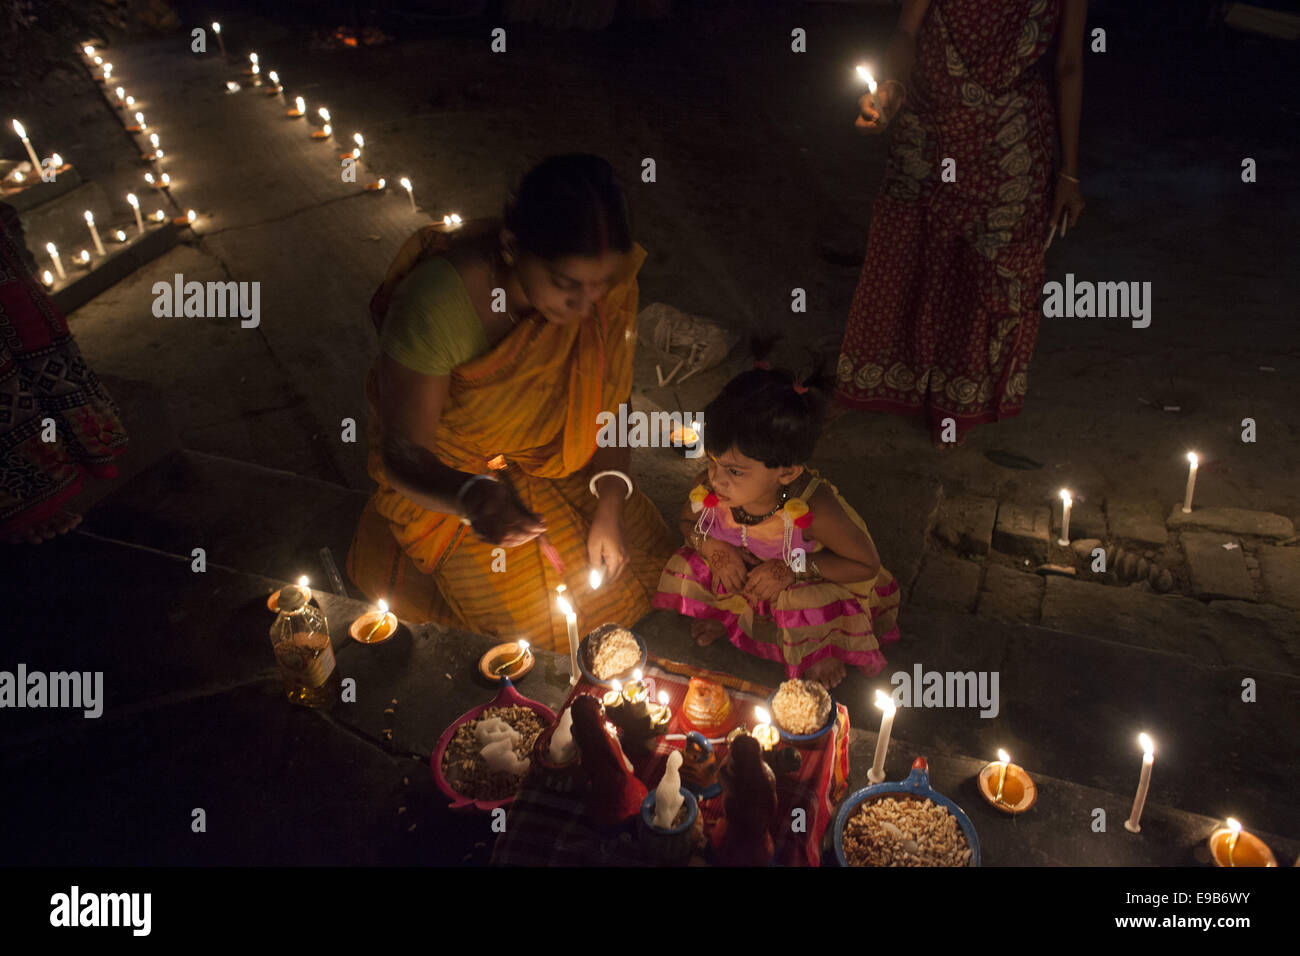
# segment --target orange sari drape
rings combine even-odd
[[[368,470],[379,486],[364,512],[347,559],[348,575],[373,601],[384,597],[399,617],[444,624],[506,639],[525,638],[544,649],[567,650],[567,629],[554,600],[558,583],[568,587],[582,633],[609,620],[629,626],[650,611],[660,572],[672,548],[668,530],[655,505],[638,489],[624,505],[623,533],[630,564],[618,579],[593,592],[587,582],[587,539],[597,500],[588,489],[596,447],[597,415],[630,400],[638,297],[636,276],[647,252],[637,244],[624,274],[598,307],[597,314],[574,326],[523,322],[487,353],[452,370],[450,391],[431,451],[446,465],[470,473],[486,472],[490,459],[504,454],[511,479],[524,503],[542,517],[567,570],[563,580],[544,558],[536,541],[508,550],[481,542],[457,516],[425,510],[388,485],[381,457],[382,425],[378,413],[378,361],[371,367],[367,381],[370,415]],[[444,248],[428,226],[405,244],[371,306],[378,325],[393,290],[416,263]]]

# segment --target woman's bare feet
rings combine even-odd
[[[819,681],[828,688],[834,688],[846,677],[846,670],[842,661],[834,658],[824,658],[811,666],[803,675],[804,679]]]
[[[79,525],[82,519],[80,515],[65,510],[57,513],[44,522],[22,532],[7,535],[7,541],[11,544],[39,544],[46,540],[50,540],[59,535],[67,533]]]
[[[710,645],[726,634],[726,629],[722,622],[712,619],[697,619],[692,620],[691,633],[697,644],[702,647]]]

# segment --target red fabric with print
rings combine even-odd
[[[904,107],[893,120],[893,138],[884,183],[873,209],[866,258],[851,309],[837,369],[836,401],[847,407],[926,415],[932,429],[951,416],[960,430],[1019,414],[1027,387],[1027,370],[1037,336],[1044,246],[1048,233],[1055,113],[1040,63],[1059,25],[1061,0],[935,0],[918,35],[916,62]]]

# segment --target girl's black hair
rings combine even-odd
[[[632,250],[633,243],[625,200],[610,163],[590,153],[548,157],[530,170],[506,204],[502,223],[516,235],[521,252],[549,260],[572,256],[598,257],[607,251],[626,252]]]
[[[706,451],[716,456],[724,453],[734,446],[742,455],[761,462],[770,468],[807,464],[818,441],[834,385],[834,379],[827,368],[827,355],[815,354],[811,370],[803,380],[806,391],[801,393],[795,389],[796,375],[787,369],[754,368],[735,376],[705,408],[702,432]],[[756,362],[763,362],[781,336],[753,333],[748,347]]]

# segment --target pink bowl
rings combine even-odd
[[[501,691],[492,700],[470,710],[454,721],[443,733],[434,749],[430,764],[435,781],[441,791],[453,802],[449,805],[453,809],[470,808],[485,811],[508,805],[513,801],[513,796],[494,801],[476,800],[455,792],[441,770],[442,759],[458,728],[467,722],[477,720],[486,709],[499,707],[522,706],[531,709],[553,725],[556,719],[555,712],[539,702],[518,694],[509,678],[503,678]]]

